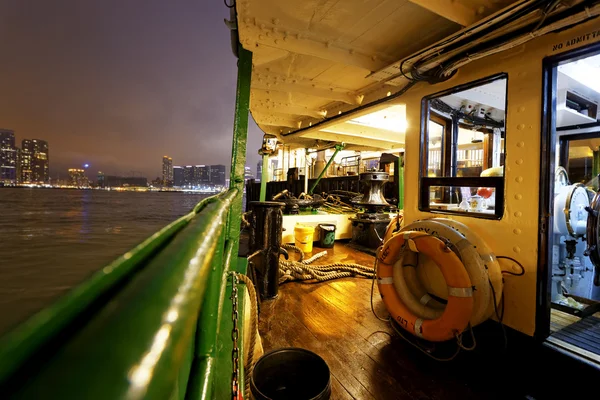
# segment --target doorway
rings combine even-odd
[[[536,335],[564,351],[574,353],[590,362],[600,363],[600,232],[600,197],[599,193],[600,156],[600,44],[548,59],[544,63],[544,97],[540,195],[540,221],[538,306]]]

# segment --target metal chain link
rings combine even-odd
[[[232,290],[230,299],[232,300],[232,319],[233,325],[231,335],[233,344],[232,347],[232,363],[233,367],[232,378],[232,399],[237,400],[239,393],[239,348],[238,341],[239,337],[238,322],[238,286],[239,280],[236,272],[230,272],[232,279]]]

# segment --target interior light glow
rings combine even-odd
[[[407,128],[406,113],[406,109],[404,105],[394,105],[381,110],[352,119],[347,123],[362,125],[380,129],[383,129],[404,134]]]

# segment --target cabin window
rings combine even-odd
[[[504,202],[504,177],[505,131],[507,88],[507,74],[502,74],[423,98],[420,195],[419,209],[423,211],[446,213],[457,213],[482,218],[499,219],[503,216]]]

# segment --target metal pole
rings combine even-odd
[[[238,254],[240,230],[240,225],[242,209],[242,201],[244,186],[247,136],[248,124],[251,80],[252,66],[252,52],[245,50],[242,46],[238,44],[238,72],[234,121],[233,134],[232,159],[230,177],[230,188],[238,188],[238,193],[231,206],[227,221],[227,239],[233,241],[233,254]],[[232,268],[235,269],[237,258],[234,256]]]
[[[308,193],[308,186],[309,172],[309,168],[308,164],[309,162],[309,158],[308,149],[306,149],[305,154],[305,168],[304,189],[304,193]]]
[[[398,160],[398,192],[399,195],[398,200],[398,209],[402,211],[404,204],[404,168],[400,166],[400,160]]]
[[[317,179],[310,189],[309,194],[312,195],[314,190],[329,167],[333,161],[336,155],[344,148],[345,144],[343,143],[341,144],[337,145],[336,144],[334,153],[330,158],[326,165],[319,175]]]
[[[260,190],[260,196],[259,200],[263,203],[266,199],[266,191],[268,176],[268,155],[263,153],[262,158],[261,183]]]
[[[593,151],[592,175],[592,179],[597,177],[600,172],[600,150],[595,150],[597,151]],[[596,184],[593,184],[594,189],[598,191],[598,186],[600,186],[600,182],[596,182]]]

